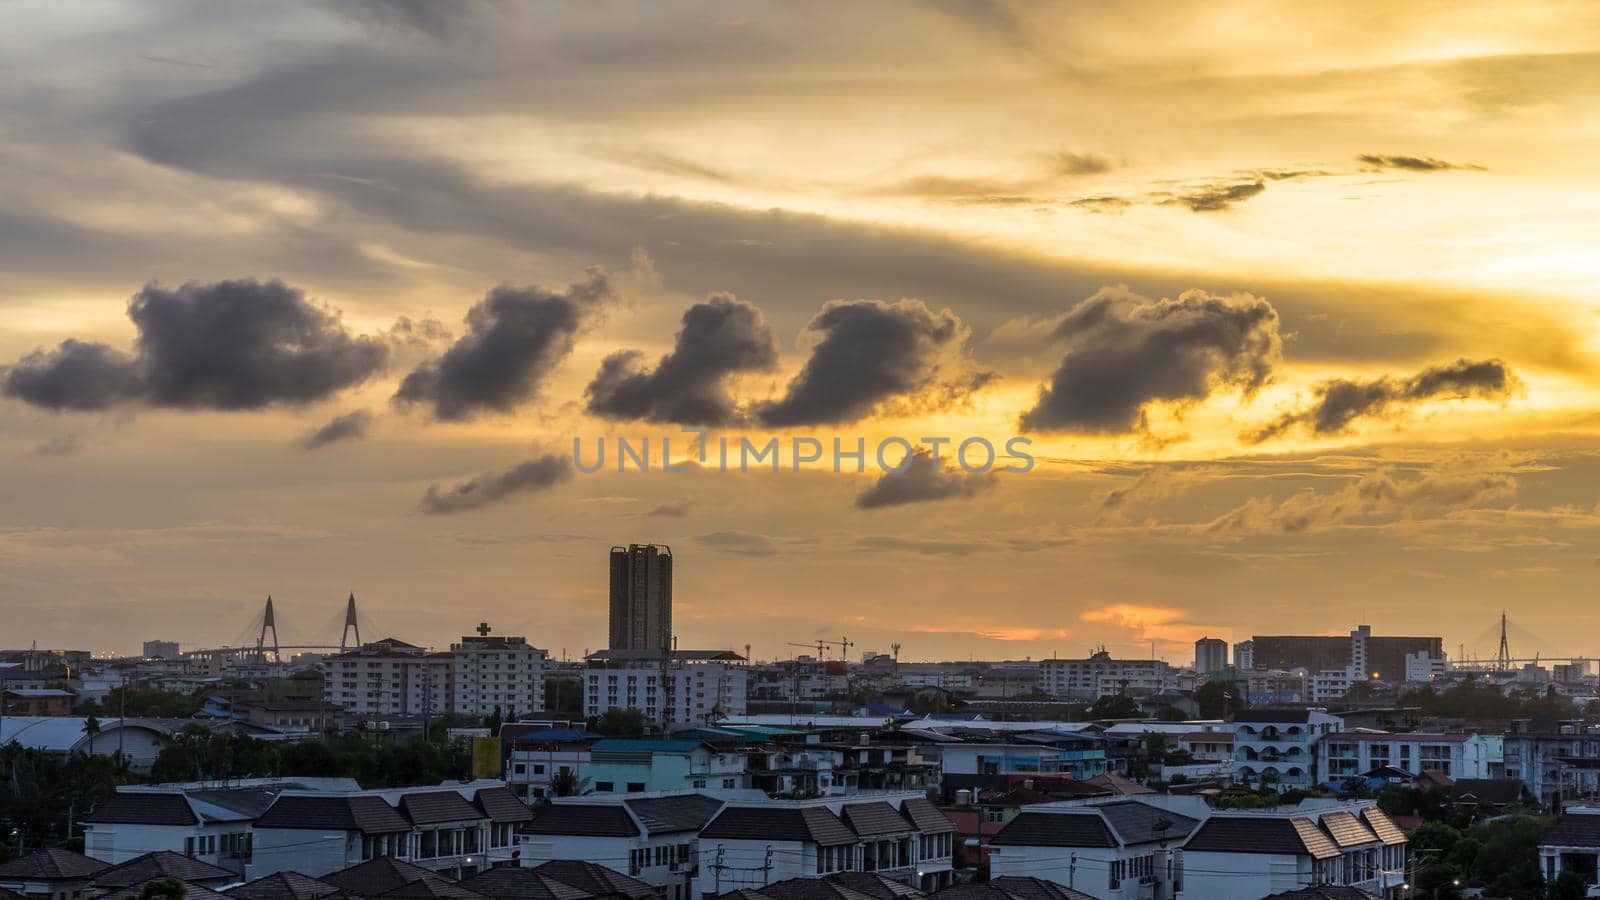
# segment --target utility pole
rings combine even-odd
[[[120,702],[118,729],[118,763],[119,769],[124,763],[124,738],[126,731],[125,725],[127,689],[127,677],[125,672],[122,677],[122,685],[119,698]]]

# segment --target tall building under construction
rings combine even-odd
[[[646,651],[664,654],[672,649],[672,552],[666,545],[632,544],[626,547],[616,546],[610,550],[610,649]]]

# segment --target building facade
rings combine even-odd
[[[1115,659],[1102,649],[1085,659],[1045,659],[1040,661],[1040,690],[1057,697],[1088,700],[1125,693],[1136,696],[1147,696],[1177,689],[1176,673],[1165,661],[1152,659]]]
[[[627,547],[613,547],[610,552],[610,649],[644,651],[663,653],[673,649],[672,611],[673,558],[670,548],[663,545],[632,544]]]
[[[385,639],[324,658],[324,700],[342,707],[354,717],[375,720],[385,716],[442,715],[451,711],[454,698],[452,687],[454,657],[449,653],[431,653],[423,648],[393,639]]]
[[[583,708],[586,716],[600,716],[611,710],[632,709],[641,712],[647,720],[662,726],[712,722],[728,716],[743,716],[747,711],[748,682],[745,658],[731,651],[673,651],[664,655],[649,651],[629,651],[607,650],[587,656],[583,682]]]
[[[1228,668],[1228,643],[1220,639],[1204,637],[1195,642],[1195,672],[1199,677]]]
[[[530,645],[524,637],[488,635],[486,626],[483,634],[465,637],[451,646],[452,668],[453,713],[475,716],[489,716],[497,710],[506,718],[544,708],[543,664],[547,655],[545,651]]]
[[[1234,725],[1234,780],[1243,785],[1272,787],[1280,791],[1292,789],[1310,789],[1316,782],[1321,741],[1329,734],[1343,729],[1343,720],[1320,709],[1290,709],[1252,708],[1236,715]]]

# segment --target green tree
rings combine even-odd
[[[608,710],[602,715],[591,718],[588,723],[589,730],[606,737],[641,737],[645,732],[647,721],[643,713],[636,709],[613,708]]]
[[[98,718],[93,715],[90,715],[85,718],[82,728],[88,739],[87,751],[90,756],[94,756],[94,743],[95,739],[102,731],[101,723]]]
[[[1239,712],[1245,709],[1245,704],[1234,683],[1215,679],[1202,685],[1195,691],[1195,699],[1199,709],[1199,717],[1205,719],[1230,719]]]
[[[1088,710],[1088,718],[1095,719],[1127,719],[1140,718],[1142,714],[1138,705],[1133,699],[1123,694],[1101,696]]]
[[[1573,871],[1564,871],[1551,883],[1548,895],[1549,900],[1581,900],[1588,896],[1588,887],[1584,878]]]
[[[136,896],[138,900],[182,900],[186,897],[187,889],[185,884],[176,878],[166,877],[146,883]]]
[[[562,768],[550,776],[550,784],[549,788],[551,796],[560,797],[578,796],[586,790],[590,780],[586,778],[581,779],[569,768]]]

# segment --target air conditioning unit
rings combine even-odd
[[[378,724],[378,730],[383,731],[391,730],[391,723],[387,721],[379,721]]]

